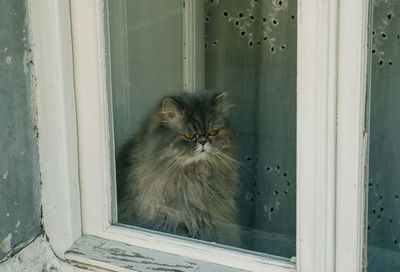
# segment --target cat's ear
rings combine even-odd
[[[163,118],[168,121],[176,120],[176,119],[182,115],[180,108],[176,101],[170,98],[166,98],[162,101],[161,106],[161,113]]]
[[[217,93],[215,97],[215,103],[216,107],[220,112],[225,114],[229,114],[230,109],[234,106],[226,100],[227,94],[227,92],[223,92],[221,93]]]
[[[215,100],[215,101],[218,107],[219,106],[223,105],[223,104],[227,95],[227,92],[223,92],[221,93],[216,95]]]

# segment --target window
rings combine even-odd
[[[132,245],[149,250],[150,254],[171,254],[204,263],[254,271],[335,271],[359,271],[362,265],[363,209],[363,172],[365,148],[364,121],[367,5],[365,1],[340,2],[330,1],[299,0],[297,13],[288,15],[288,22],[294,15],[297,25],[296,186],[296,259],[289,260],[213,246],[114,225],[117,206],[110,204],[116,202],[112,180],[114,155],[109,103],[110,99],[106,84],[113,78],[106,66],[106,43],[110,37],[104,32],[105,23],[103,0],[82,1],[76,0],[55,2],[48,0],[32,4],[33,24],[33,33],[36,45],[35,55],[38,80],[38,104],[41,130],[40,149],[43,185],[43,205],[46,231],[57,253],[70,259],[99,267],[110,265],[83,252],[71,251],[64,254],[74,242],[73,249],[84,248],[93,239],[108,248],[112,247],[109,243],[125,243],[118,248]],[[195,79],[183,76],[183,82],[193,82],[187,86],[196,86]],[[283,51],[292,49],[287,42]],[[273,3],[289,4],[293,2],[278,1]],[[124,4],[132,1],[117,1]]]
[[[369,32],[371,43],[369,52],[370,70],[368,75],[370,84],[369,107],[367,113],[369,120],[369,155],[368,168],[369,172],[368,183],[367,223],[368,245],[368,271],[372,272],[379,271],[396,271],[400,269],[399,256],[399,227],[400,221],[399,205],[400,191],[398,180],[400,174],[398,168],[400,158],[398,153],[399,143],[399,127],[397,123],[400,116],[398,105],[400,99],[398,90],[399,82],[398,76],[399,46],[399,37],[398,29],[400,21],[395,13],[400,7],[398,2],[385,2],[375,1],[371,7],[373,16],[369,19],[370,28]]]
[[[238,151],[225,153],[238,161],[238,170],[231,170],[231,160],[211,160],[214,166],[209,172],[226,168],[228,172],[218,186],[228,185],[223,194],[229,193],[232,186],[230,179],[239,174],[238,194],[235,198],[240,222],[222,224],[223,233],[212,237],[222,239],[222,243],[260,252],[291,258],[296,255],[296,24],[296,1],[191,1],[137,0],[133,1],[108,1],[109,49],[109,66],[111,77],[109,87],[112,97],[114,138],[116,154],[127,151],[126,143],[145,123],[155,125],[147,119],[148,114],[164,97],[179,92],[200,93],[204,90],[226,92],[226,100],[233,104],[231,111],[231,124],[236,135]],[[186,226],[187,232],[174,224],[180,214],[191,214],[187,221],[206,219],[214,213],[227,214],[231,211],[221,203],[201,203],[209,205],[206,209],[197,204],[198,199],[188,200],[185,195],[199,187],[191,181],[173,187],[173,197],[163,190],[166,199],[153,217],[144,212],[150,213],[157,200],[151,197],[152,203],[146,203],[138,194],[139,204],[133,198],[134,192],[127,193],[122,191],[132,187],[135,180],[131,179],[126,185],[123,180],[116,180],[122,189],[118,190],[119,222],[141,225],[140,219],[148,225],[172,232],[185,234],[203,223]],[[164,151],[153,157],[144,150],[141,156],[135,159],[143,171],[157,172],[157,168],[164,169],[161,176],[184,174],[187,169],[197,169],[191,164],[173,171],[163,168],[164,163],[169,165],[174,158],[158,162],[156,158],[174,151],[192,152],[183,148],[195,141],[185,139],[182,134],[173,149],[165,148],[171,144],[153,134],[141,139],[144,144],[150,141]],[[207,137],[211,147],[214,141],[230,141],[221,131],[218,135]],[[168,188],[169,179],[164,179],[160,185],[145,184],[156,193],[161,185]],[[208,182],[198,194],[214,194]],[[143,208],[135,223],[133,203]],[[211,225],[233,219],[228,217],[209,220]],[[198,236],[205,235],[204,240],[210,234],[200,228]],[[191,213],[195,210],[206,215],[197,218]],[[151,165],[139,162],[146,157],[151,161]],[[126,161],[128,155],[124,153],[117,161]],[[182,195],[178,194],[180,186],[187,186]],[[225,232],[239,233],[226,236]],[[209,175],[210,182],[216,177]],[[183,219],[179,224],[187,224]],[[203,166],[202,161],[197,168]]]

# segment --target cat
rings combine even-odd
[[[118,197],[118,214],[119,222],[184,236],[240,247],[240,239],[237,228],[239,215],[235,200],[239,186],[236,161],[234,157],[236,147],[234,135],[229,120],[229,113],[231,106],[226,100],[226,92],[203,92],[196,94],[185,93],[164,98],[145,121],[138,133],[124,147],[117,162]]]

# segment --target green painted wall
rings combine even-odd
[[[33,84],[31,72],[32,61],[30,61],[31,49],[29,42],[29,29],[28,25],[29,19],[27,15],[26,0],[1,0],[0,5],[0,263],[19,250],[41,232],[40,180],[38,155],[36,122],[34,117],[34,95],[31,88]]]

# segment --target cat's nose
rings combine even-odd
[[[207,139],[205,136],[200,136],[197,140],[197,142],[201,144],[201,145],[205,145],[208,140]]]

